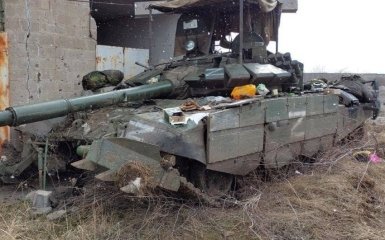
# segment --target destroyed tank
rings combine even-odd
[[[67,120],[47,135],[46,152],[50,152],[47,163],[49,170],[58,170],[58,164],[50,165],[49,160],[59,159],[77,168],[96,172],[96,178],[106,181],[116,181],[122,191],[132,194],[140,194],[147,189],[159,188],[174,192],[185,190],[212,195],[223,195],[231,189],[235,176],[244,176],[258,168],[278,169],[289,164],[300,156],[311,157],[330,148],[361,126],[370,117],[375,118],[379,110],[376,82],[366,82],[358,77],[345,78],[333,84],[321,80],[303,84],[303,64],[292,60],[290,54],[272,53],[266,50],[268,43],[273,40],[278,42],[278,31],[281,12],[280,3],[276,1],[195,1],[169,1],[151,5],[150,9],[180,14],[175,37],[175,58],[170,62],[147,67],[146,71],[118,85],[113,91],[70,99],[65,99],[8,108],[0,113],[0,126],[17,126],[67,115]],[[0,173],[4,179],[20,174],[29,164],[43,158],[42,147],[37,146],[33,137],[24,148],[22,160],[14,165],[1,164]],[[242,91],[236,97],[235,90]]]

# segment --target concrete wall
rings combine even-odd
[[[16,105],[47,100],[51,99],[72,97],[80,94],[82,88],[80,83],[83,75],[95,69],[96,25],[93,19],[89,17],[90,8],[88,3],[74,2],[63,0],[4,0],[5,18],[5,30],[8,34],[9,44],[9,63],[10,97],[11,105]]]

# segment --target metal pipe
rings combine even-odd
[[[44,152],[43,167],[43,190],[46,190],[46,184],[47,168],[47,163],[48,147],[49,142],[48,137],[46,140]]]
[[[276,34],[275,39],[276,37],[276,55],[279,51],[279,35],[280,21],[282,10],[282,5],[279,1],[277,7],[277,9],[274,10],[275,17],[276,23],[275,22],[276,26],[275,33]]]
[[[43,152],[42,148],[37,148],[38,156],[38,164],[39,180],[39,188],[42,189],[43,189],[43,155],[42,157]]]
[[[149,10],[149,66],[151,67],[153,66],[152,57],[153,49],[152,51],[153,39],[153,27],[152,23],[153,21],[152,9],[150,5]]]
[[[239,5],[240,5],[239,9],[240,13],[239,26],[239,35],[240,39],[239,54],[239,63],[242,64],[243,62],[243,43],[244,35],[243,31],[244,25],[244,0],[238,0],[240,1]]]
[[[171,93],[173,89],[173,85],[169,79],[152,84],[144,85],[127,89],[98,94],[70,99],[63,99],[52,101],[7,108],[6,110],[0,112],[0,126],[15,126],[65,116],[71,113],[88,110],[96,109],[124,102],[142,100],[165,96]]]

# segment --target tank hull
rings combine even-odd
[[[143,164],[155,173],[156,186],[170,190],[177,191],[185,179],[182,168],[192,163],[204,165],[206,169],[225,174],[243,176],[262,166],[266,169],[278,169],[299,160],[299,156],[313,157],[318,153],[326,151],[359,127],[371,116],[372,112],[364,110],[364,106],[347,107],[339,104],[339,96],[332,94],[307,94],[301,96],[266,99],[257,98],[222,104],[209,110],[194,111],[186,113],[187,120],[186,124],[174,125],[170,124],[164,116],[165,109],[182,105],[186,100],[156,100],[156,109],[153,105],[150,112],[148,106],[133,110],[136,114],[121,114],[119,118],[113,117],[115,122],[119,122],[112,134],[105,138],[95,135],[93,129],[97,130],[97,126],[90,125],[92,130],[82,137],[91,141],[95,138],[90,151],[85,158],[86,165],[83,161],[74,164],[75,167],[91,170],[101,166],[108,169],[108,173],[98,176],[101,180],[118,181],[119,171],[127,165],[138,164]],[[164,155],[175,157],[180,163],[163,166]],[[122,143],[117,150],[110,142],[125,142],[124,154],[116,154],[110,158],[112,152],[122,152]],[[71,135],[71,130],[65,138],[75,140],[80,136]],[[155,152],[144,158],[136,157],[149,153],[148,148]],[[87,167],[91,161],[93,168]],[[195,101],[204,101],[204,97]],[[110,162],[117,162],[113,167]],[[80,132],[74,128],[72,132]],[[100,113],[94,112],[96,117]]]

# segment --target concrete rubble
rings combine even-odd
[[[50,198],[52,194],[52,191],[38,190],[37,191],[33,191],[28,194],[27,193],[26,200],[31,202],[32,204],[32,210],[33,214],[37,214],[38,215],[42,214],[46,214],[52,211],[51,203]]]

